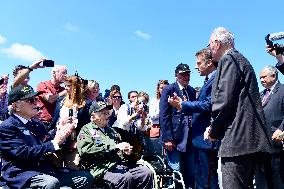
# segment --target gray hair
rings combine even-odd
[[[264,70],[268,70],[269,71],[268,75],[271,76],[274,74],[275,74],[275,78],[278,79],[278,69],[277,71],[276,67],[269,65],[267,66],[266,66],[262,69]]]
[[[219,27],[214,29],[211,35],[211,41],[217,40],[220,41],[221,44],[228,45],[233,45],[234,47],[234,34],[225,28],[223,27]]]
[[[54,67],[52,67],[52,72],[56,72],[61,69],[63,69],[67,70],[67,67],[64,65],[54,65]]]

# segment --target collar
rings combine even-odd
[[[277,80],[274,85],[267,89],[270,89],[270,94],[272,90],[273,91],[275,87],[279,82],[279,80]]]
[[[25,124],[29,121],[24,118],[14,113],[15,116],[20,119],[21,122]]]
[[[207,77],[208,77],[208,80],[210,80],[213,75],[214,75],[217,70],[216,69],[214,70],[210,73],[209,73]]]
[[[227,53],[235,48],[231,48],[227,50],[226,50],[224,54],[224,55],[229,54]]]
[[[184,87],[177,81],[177,83],[179,87],[180,91],[181,91],[186,88]]]

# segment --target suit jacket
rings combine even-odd
[[[161,134],[161,138],[163,142],[169,141],[173,141],[175,144],[179,144],[182,140],[184,135],[184,124],[185,126],[184,114],[180,112],[175,108],[171,106],[168,102],[168,97],[173,95],[174,91],[179,97],[183,98],[182,92],[179,88],[179,86],[177,82],[174,83],[169,85],[168,85],[164,88],[162,93],[161,96],[159,106],[160,110],[159,112],[160,122]],[[191,86],[187,86],[187,91],[189,98],[188,100],[193,101],[196,99],[195,96],[195,91]]]
[[[277,63],[276,66],[276,67],[284,76],[284,63],[281,64]]]
[[[192,140],[193,146],[197,148],[210,149],[212,148],[212,143],[208,140],[204,140],[204,133],[207,127],[210,126],[211,118],[211,108],[212,110],[211,97],[212,85],[214,81],[216,73],[216,71],[210,78],[202,87],[196,101],[190,101],[182,102],[182,110],[180,110],[184,113],[189,112],[193,113],[192,120]],[[216,149],[219,145],[219,144],[215,146]]]
[[[212,119],[210,137],[217,139],[222,139],[219,154],[222,157],[231,157],[259,152],[270,152],[271,148],[270,137],[271,139],[270,128],[266,127],[263,111],[260,98],[258,85],[255,73],[252,66],[246,58],[236,50],[232,49],[226,54],[222,56],[218,63],[216,78],[212,88]],[[237,66],[238,64],[242,72],[239,71]],[[236,61],[235,62],[229,54],[233,56]],[[249,94],[253,102],[252,104],[249,98]],[[257,112],[253,111],[255,106]],[[243,78],[241,77],[241,73],[243,73]]]
[[[282,85],[279,81],[275,86],[264,105],[263,106],[265,116],[266,120],[267,126],[271,128],[272,132],[273,132],[280,127],[282,122],[284,119],[284,85]],[[276,142],[274,141],[272,142],[273,146],[272,153],[278,153],[282,150],[282,146],[281,142]],[[264,91],[263,91],[259,94],[261,95],[261,100],[264,96]]]
[[[2,169],[3,177],[7,184],[11,188],[22,188],[25,183],[32,177],[41,173],[50,174],[54,173],[54,167],[52,166],[52,162],[49,155],[55,151],[54,147],[51,141],[50,141],[52,137],[48,134],[43,125],[37,122],[34,123],[35,128],[34,133],[40,133],[50,137],[45,141],[41,140],[37,137],[33,135],[26,125],[21,122],[16,116],[12,115],[7,119],[0,125],[0,149],[2,154],[3,162]]]

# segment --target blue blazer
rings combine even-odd
[[[43,136],[46,136],[45,139],[41,140],[37,137],[33,135],[30,131],[16,116],[12,115],[7,119],[0,125],[0,148],[2,155],[3,160],[2,171],[1,169],[3,178],[7,184],[11,188],[22,188],[27,181],[32,177],[41,173],[53,175],[55,168],[52,163],[51,159],[50,154],[55,152],[54,146],[50,140],[53,138],[49,134],[45,129],[43,125],[38,122],[34,122],[35,129],[34,133],[39,133]]]
[[[212,145],[212,143],[207,140],[204,140],[204,133],[207,127],[210,126],[211,122],[211,112],[212,108],[211,97],[212,85],[214,81],[216,73],[216,71],[202,87],[196,101],[190,101],[182,102],[182,108],[181,112],[185,113],[189,112],[193,113],[192,120],[192,142],[194,147],[199,148],[207,149],[211,149]]]
[[[177,82],[174,83],[166,86],[165,87],[162,92],[160,100],[159,109],[160,107],[159,115],[160,121],[161,135],[161,139],[163,142],[170,141],[174,141],[175,144],[179,144],[182,140],[184,135],[184,114],[180,112],[175,108],[171,106],[168,102],[168,97],[173,95],[174,91],[179,97],[183,98],[182,91],[180,90]],[[188,85],[187,90],[187,91],[189,98],[188,100],[193,101],[196,99],[196,94],[194,88]],[[191,114],[186,114],[189,115]]]

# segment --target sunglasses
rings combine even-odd
[[[114,99],[121,99],[123,97],[119,96],[113,96]]]

